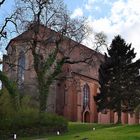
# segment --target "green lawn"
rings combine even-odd
[[[90,124],[72,123],[70,123],[69,126],[69,132],[66,133],[59,136],[47,136],[47,138],[38,139],[41,140],[140,140],[140,125],[127,125],[123,126],[119,125],[108,125]],[[20,140],[34,140],[36,139],[28,138],[29,139],[25,138],[23,139]],[[95,128],[95,130],[92,129]]]

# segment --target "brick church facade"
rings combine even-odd
[[[92,54],[94,58],[90,65],[84,62],[72,64],[65,64],[62,69],[62,73],[59,76],[58,80],[54,81],[50,88],[50,93],[48,98],[46,111],[52,112],[56,113],[65,117],[71,121],[87,122],[104,123],[115,123],[117,120],[117,115],[111,111],[107,110],[102,112],[97,113],[97,108],[93,97],[100,93],[99,89],[98,76],[98,70],[100,65],[103,60],[103,55],[92,50],[83,45],[79,44],[78,43],[78,47],[75,47],[73,53],[69,56],[74,60],[80,58],[82,53],[87,56]],[[36,74],[33,67],[33,58],[32,54],[30,50],[28,52],[29,41],[32,34],[32,30],[28,30],[23,33],[10,41],[6,49],[7,51],[7,55],[4,55],[3,59],[4,61],[3,66],[3,70],[7,75],[11,79],[17,81],[20,91],[21,89],[21,94],[25,94],[31,96],[34,101],[38,102],[38,92],[37,85]],[[140,119],[136,117],[136,114],[122,113],[122,122],[131,124],[140,123]],[[14,67],[10,67],[9,62],[15,65]],[[52,29],[48,31],[53,32]],[[72,43],[76,43],[75,42],[71,40]],[[41,50],[42,46],[38,48]],[[64,44],[68,44],[65,41]],[[19,65],[22,66],[20,69]],[[46,52],[45,51],[44,56]]]

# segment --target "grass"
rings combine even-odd
[[[140,140],[140,125],[109,125],[91,124],[74,123],[70,123],[69,126],[69,132],[66,133],[59,136],[46,136],[47,138],[44,137],[44,138],[38,140]],[[23,139],[19,139],[22,140],[35,140],[35,138],[25,138]],[[92,129],[95,128],[95,130]]]

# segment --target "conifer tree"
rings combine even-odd
[[[138,71],[138,67],[135,67],[135,64],[131,61],[135,58],[136,54],[135,52],[134,54],[134,48],[131,48],[131,44],[126,44],[125,40],[121,38],[122,37],[118,35],[113,39],[109,49],[108,50],[108,57],[106,53],[104,63],[100,66],[99,73],[99,81],[101,86],[100,91],[101,93],[96,96],[95,100],[98,106],[98,110],[100,111],[106,108],[113,110],[115,112],[117,112],[118,116],[118,122],[116,123],[121,123],[121,112],[129,111],[133,111],[135,107],[140,101],[140,93],[137,91],[140,91],[138,86],[138,82],[136,79],[136,75]]]

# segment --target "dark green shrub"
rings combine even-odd
[[[39,113],[38,109],[34,108],[29,105],[30,99],[30,97],[23,97],[21,100],[21,107],[19,111],[16,111],[13,107],[11,101],[11,99],[6,90],[0,97],[0,139],[3,139],[1,140],[12,138],[14,133],[16,133],[18,137],[27,136],[44,135],[42,134],[55,133],[55,135],[57,131],[60,131],[62,133],[68,130],[67,129],[68,124],[67,120],[62,117],[58,116],[54,114],[44,113]]]
[[[15,132],[18,136],[22,137],[23,136],[31,136],[47,134],[56,134],[57,131],[59,131],[62,133],[68,130],[67,129],[68,124],[67,120],[62,117],[52,114],[44,113],[40,115],[36,111],[32,111],[30,112],[23,112],[17,113],[17,115],[10,118],[1,119],[0,122],[0,137],[3,138],[4,136],[11,137]]]
[[[43,113],[42,115],[41,113],[39,120],[39,125],[42,126],[43,126],[48,129],[46,130],[51,133],[56,133],[58,131],[63,132],[67,131],[68,121],[64,118],[61,116],[59,116],[55,114]]]
[[[0,119],[2,119],[6,117],[7,118],[12,116],[15,115],[16,111],[13,107],[12,101],[10,96],[9,95],[8,91],[6,89],[2,89],[4,90],[1,90],[0,103]]]

